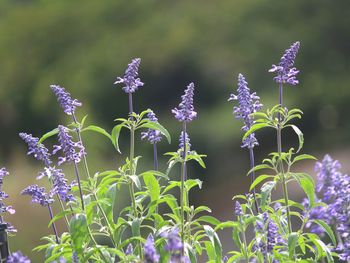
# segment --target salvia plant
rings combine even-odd
[[[277,105],[265,110],[258,95],[251,91],[243,74],[238,74],[237,90],[230,95],[228,100],[233,102],[233,115],[242,121],[242,148],[246,148],[250,159],[247,169],[247,176],[252,180],[247,193],[233,196],[231,220],[222,222],[210,215],[211,211],[208,206],[193,206],[188,195],[193,189],[202,187],[202,180],[189,178],[187,167],[196,163],[205,168],[204,155],[196,152],[190,140],[190,129],[197,116],[194,105],[195,85],[191,82],[186,88],[178,106],[173,108],[172,113],[179,124],[180,134],[176,135],[179,139],[179,148],[164,154],[169,157],[166,171],[159,171],[157,144],[171,141],[170,134],[159,122],[155,113],[150,108],[140,112],[134,111],[133,96],[144,85],[138,75],[141,59],[133,59],[122,77],[118,77],[114,83],[126,93],[129,105],[127,117],[114,119],[116,123],[111,132],[95,125],[86,125],[87,115],[80,120],[75,113],[83,105],[63,87],[56,85],[49,86],[68,120],[39,138],[27,133],[18,134],[28,146],[28,153],[44,165],[36,178],[36,183],[25,188],[21,193],[30,196],[32,202],[47,210],[50,220],[48,224],[53,232],[42,238],[43,243],[33,250],[45,252],[43,262],[142,262],[150,263],[183,262],[262,262],[266,263],[285,262],[350,262],[350,177],[342,173],[339,162],[327,155],[315,165],[317,184],[308,173],[295,171],[294,165],[302,161],[315,161],[315,157],[302,152],[304,141],[303,134],[293,121],[302,117],[302,111],[298,109],[288,109],[284,102],[284,89],[298,84],[297,75],[299,71],[293,66],[301,43],[295,42],[284,53],[277,65],[273,65],[269,71],[274,74],[273,79],[278,88]],[[114,170],[91,171],[88,163],[89,149],[85,148],[84,135],[87,131],[105,135],[118,154],[122,154],[125,161]],[[267,129],[276,135],[277,149],[259,163],[255,162],[254,151],[258,150],[258,136],[260,129]],[[3,217],[6,213],[13,214],[15,210],[3,202],[8,195],[2,191],[3,179],[9,173],[4,167],[0,171],[0,235],[16,231]],[[141,156],[137,148],[137,138],[148,141],[153,147],[153,170],[140,171]],[[29,258],[20,252],[8,253],[9,248],[0,246],[2,260],[8,262],[30,262]],[[282,133],[289,128],[295,132],[299,142],[296,148],[285,148]],[[293,182],[300,186],[305,198],[301,202],[289,199],[288,190]],[[219,237],[220,231],[227,231],[231,233],[233,243],[230,251],[223,251]],[[120,209],[114,209],[119,195],[125,189],[128,194],[127,204]],[[119,142],[122,129],[129,133],[129,149],[121,149]],[[57,142],[48,148],[44,144],[48,138],[54,138]],[[56,225],[60,221],[66,227],[59,233]],[[282,188],[282,194],[273,193],[278,187]],[[73,171],[73,175],[66,176],[67,171]]]

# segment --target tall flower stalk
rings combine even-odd
[[[49,214],[51,221],[53,218],[53,214],[52,210],[51,205],[54,201],[52,197],[52,192],[46,193],[44,187],[40,187],[37,185],[31,185],[24,189],[21,193],[23,195],[28,195],[32,197],[32,203],[37,203],[44,207],[48,207]],[[59,243],[59,241],[58,232],[55,224],[53,221],[52,225],[53,231],[54,232],[57,244]]]
[[[185,219],[184,211],[185,187],[185,182],[187,179],[187,169],[186,165],[187,149],[186,136],[187,138],[187,123],[191,122],[195,118],[197,117],[197,112],[194,111],[193,101],[194,91],[194,84],[190,83],[185,91],[185,93],[181,98],[181,102],[178,108],[173,108],[172,112],[177,120],[182,123],[182,135],[180,139],[180,148],[182,145],[182,156],[181,154],[182,159],[181,182],[180,192],[181,214],[181,235],[182,243],[184,243],[185,235],[184,231]],[[184,246],[182,249],[182,257],[184,254]]]
[[[250,93],[250,90],[244,76],[240,73],[238,76],[238,82],[237,95],[231,94],[228,101],[238,101],[238,106],[233,107],[233,113],[237,119],[243,119],[244,123],[242,130],[246,132],[251,128],[254,123],[254,118],[250,115],[260,110],[263,105],[259,102],[260,98],[255,93]],[[253,132],[248,137],[244,139],[241,148],[248,148],[249,152],[250,164],[251,171],[255,166],[254,155],[254,147],[258,145],[258,142]],[[253,191],[255,208],[258,213],[258,206],[256,198],[256,191],[254,186]],[[252,184],[255,180],[255,173],[253,170],[250,177]]]
[[[149,143],[151,143],[153,146],[154,166],[154,170],[157,171],[158,171],[158,160],[157,147],[157,143],[161,141],[162,139],[162,135],[160,131],[159,130],[149,129],[145,132],[142,132],[141,135],[141,139],[147,139]],[[158,119],[155,114],[151,109],[147,115],[147,117],[148,119],[153,122],[158,123]]]
[[[300,46],[300,42],[295,42],[285,51],[278,65],[272,65],[272,67],[269,71],[277,74],[274,78],[275,82],[279,84],[279,108],[282,109],[283,105],[283,84],[297,85],[299,83],[295,76],[300,72],[294,67],[294,62]],[[282,129],[281,125],[282,119],[280,112],[278,115],[277,138],[277,148],[279,156],[279,167],[281,175],[282,185],[286,208],[288,223],[288,230],[290,234],[292,231],[289,202],[288,192],[283,164],[281,156],[282,154],[282,138],[281,133]]]

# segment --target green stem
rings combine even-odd
[[[185,236],[185,232],[184,228],[185,222],[184,223],[185,218],[184,211],[184,174],[184,168],[185,170],[184,162],[182,163],[181,176],[181,181],[180,194],[180,198],[181,216],[181,240],[184,245]],[[182,251],[181,249],[182,257],[184,254],[184,246],[182,246]]]
[[[135,139],[135,129],[133,125],[130,128],[130,154],[129,158],[130,166],[130,176],[134,175],[135,171],[134,170],[134,157]],[[137,217],[137,210],[135,196],[134,184],[133,180],[130,180],[129,188],[130,196],[132,203],[134,216]]]
[[[242,236],[244,248],[244,256],[246,260],[247,263],[249,262],[248,254],[247,249],[247,242],[245,233],[244,224],[243,224],[241,216],[240,217],[240,221],[242,228]]]
[[[283,164],[283,162],[281,158],[282,154],[282,142],[281,129],[282,131],[281,124],[281,115],[282,114],[278,113],[278,117],[277,138],[277,143],[279,159],[279,164],[282,182],[283,193],[286,207],[288,225],[288,229],[289,235],[292,231],[291,221],[289,203],[288,191],[285,176]],[[279,87],[279,104],[280,108],[282,108],[283,102],[283,87],[282,82]]]

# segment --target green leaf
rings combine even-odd
[[[298,243],[301,250],[305,255],[306,250],[305,245],[305,241],[303,236],[301,234],[298,239]]]
[[[274,178],[274,176],[270,175],[261,175],[257,177],[251,185],[249,191],[251,191],[253,189],[260,183],[266,179],[270,178]]]
[[[293,232],[289,234],[288,239],[288,245],[289,257],[290,259],[294,259],[295,249],[298,242],[299,235],[298,234],[298,233]]]
[[[136,128],[138,129],[143,128],[147,128],[160,131],[167,139],[167,140],[170,145],[171,141],[171,137],[169,133],[162,125],[157,122],[153,122],[148,120],[147,122],[143,124]]]
[[[50,137],[54,136],[54,135],[58,134],[58,128],[56,128],[46,133],[39,139],[38,144],[42,143],[42,142]]]
[[[259,164],[261,165],[257,165],[250,170],[249,171],[247,174],[248,175],[252,173],[253,172],[254,172],[264,169],[268,169],[273,170],[273,167],[269,166],[271,165],[263,164]]]
[[[141,183],[138,176],[134,175],[129,175],[130,179],[131,179],[138,189],[141,189]]]
[[[185,187],[188,191],[192,189],[193,187],[198,186],[201,190],[202,186],[202,181],[198,179],[190,179],[186,181],[185,182]]]
[[[253,125],[252,126],[244,135],[242,139],[242,141],[247,138],[250,134],[258,130],[266,127],[270,127],[271,126],[267,123],[257,123]]]
[[[112,130],[111,135],[111,140],[113,145],[120,154],[121,152],[119,148],[119,137],[121,129],[125,126],[122,124],[118,124],[120,125],[116,125]]]
[[[293,129],[297,135],[298,137],[299,142],[299,146],[297,152],[297,153],[302,149],[304,142],[304,138],[303,134],[300,129],[296,126],[294,125],[290,125]]]
[[[222,255],[222,246],[220,240],[218,236],[213,229],[213,228],[207,225],[204,225],[203,227],[209,239],[210,240],[215,251],[216,259],[215,259],[216,261],[215,262],[221,263]]]
[[[84,242],[86,242],[88,238],[88,227],[86,218],[84,214],[76,214],[71,218],[70,223],[70,232],[73,245],[73,247],[79,258],[83,258],[83,246]]]
[[[292,164],[294,164],[296,162],[303,160],[316,160],[318,159],[313,156],[308,154],[303,154],[296,156],[293,160]]]
[[[328,262],[334,262],[334,259],[333,258],[330,250],[324,242],[318,239],[314,239],[313,241],[315,242],[322,248],[323,252],[325,252]]]
[[[312,177],[305,173],[291,173],[291,174],[297,181],[307,196],[309,200],[310,208],[312,208],[314,207],[315,197],[315,186]]]
[[[143,179],[148,190],[151,198],[151,201],[157,201],[159,197],[160,193],[160,187],[157,179],[151,174],[148,174],[143,176]]]
[[[212,225],[217,226],[220,222],[219,220],[212,216],[210,216],[204,215],[206,216],[202,216],[197,219],[196,220],[196,221],[208,223]]]
[[[311,220],[323,228],[326,232],[332,241],[333,245],[336,246],[337,246],[337,244],[335,236],[331,228],[328,224],[321,220]]]
[[[265,183],[264,183],[262,187],[261,188],[261,206],[264,207],[267,205],[267,202],[270,197],[271,193],[271,192],[276,185],[276,181],[270,181]]]
[[[109,139],[111,140],[111,135],[104,129],[98,126],[94,125],[91,125],[87,126],[88,127],[82,129],[81,132],[87,131],[91,131],[99,133],[105,136]]]

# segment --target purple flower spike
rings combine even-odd
[[[179,109],[175,107],[172,111],[172,112],[175,116],[176,119],[181,122],[191,122],[197,116],[197,112],[194,111],[193,101],[194,91],[194,84],[190,83],[185,91],[185,94],[181,96],[182,100],[179,105]]]
[[[30,259],[24,255],[19,251],[13,253],[8,257],[6,262],[9,263],[31,263]]]
[[[85,149],[81,142],[82,141],[74,142],[72,140],[72,136],[69,135],[68,130],[69,129],[62,125],[59,125],[58,128],[59,131],[58,136],[58,140],[60,144],[61,145],[55,145],[54,147],[53,154],[55,154],[59,151],[61,150],[62,151],[64,156],[58,158],[58,165],[60,165],[65,162],[72,162],[79,163],[84,155],[86,154]],[[78,151],[75,150],[78,149]]]
[[[160,131],[151,129],[147,129],[149,130],[146,132],[142,132],[141,135],[141,139],[147,139],[151,144],[155,144],[161,141],[162,139],[162,135]],[[147,117],[150,121],[158,123],[158,120],[155,114],[151,109],[150,111],[147,115]]]
[[[183,137],[184,133],[183,131],[182,131],[179,138],[179,147],[180,151],[183,151],[184,147],[184,145],[186,145],[186,149],[188,153],[189,152],[191,147],[190,138],[188,134],[187,135],[187,131]],[[185,140],[184,139],[185,136]]]
[[[0,213],[9,212],[7,213],[14,214],[15,212],[15,211],[12,206],[6,206],[4,202],[4,199],[8,198],[8,194],[3,191],[2,192],[3,183],[3,179],[4,177],[9,175],[9,172],[5,169],[7,168],[1,168],[0,171]]]
[[[73,115],[75,112],[76,107],[78,107],[82,105],[82,103],[75,99],[72,99],[72,98],[69,92],[67,92],[64,88],[59,86],[60,85],[50,85],[50,87],[54,93],[60,105],[63,108],[64,112],[68,115]]]
[[[277,72],[277,76],[273,78],[276,82],[282,84],[287,83],[292,85],[296,85],[300,82],[296,79],[296,75],[300,72],[294,67],[294,62],[297,54],[300,47],[300,42],[296,42],[291,45],[289,49],[287,49],[282,57],[278,66],[272,64],[272,68],[268,71],[271,72]]]
[[[65,202],[72,201],[76,200],[71,192],[70,194],[72,187],[76,185],[76,182],[74,181],[69,184],[68,185],[68,180],[66,179],[62,169],[57,169],[53,167],[45,167],[45,170],[41,173],[40,174],[39,178],[45,177],[49,177],[47,178],[52,179],[53,185],[52,191],[51,189],[52,194],[56,194],[59,195],[60,199]]]
[[[138,88],[144,85],[145,84],[139,80],[141,79],[137,78],[138,74],[138,70],[141,62],[141,58],[136,58],[132,60],[132,61],[128,66],[125,72],[125,74],[123,78],[119,77],[117,79],[114,83],[115,84],[119,84],[121,83],[125,85],[122,89],[127,93],[133,93],[138,90]]]
[[[46,166],[48,166],[52,163],[50,159],[50,155],[49,151],[43,144],[39,143],[39,138],[35,137],[34,137],[30,134],[24,133],[20,133],[19,135],[28,145],[28,153],[26,154],[31,155],[32,153],[34,157],[38,160],[43,161]]]
[[[40,204],[40,205],[45,207],[54,202],[54,200],[52,197],[52,193],[49,194],[45,193],[45,189],[44,187],[40,187],[37,185],[31,185],[24,189],[21,193],[23,195],[28,195],[32,197],[32,202]]]
[[[133,246],[131,243],[127,246],[125,253],[125,255],[133,255],[134,251]]]
[[[238,216],[242,216],[243,214],[243,212],[241,204],[237,201],[235,203],[235,215]]]
[[[174,228],[167,232],[162,233],[162,237],[163,237],[168,240],[167,241],[166,245],[164,246],[164,250],[170,252],[171,257],[169,263],[183,262],[185,263],[190,262],[188,257],[184,256],[181,256],[181,252],[183,248],[184,244],[183,244],[179,235],[179,232],[177,228]]]
[[[260,110],[263,105],[259,102],[260,98],[255,93],[250,93],[250,90],[244,76],[240,73],[238,76],[238,82],[237,95],[231,94],[228,101],[232,101],[237,100],[239,105],[233,108],[233,113],[237,119],[243,119],[244,125],[242,128],[243,131],[248,131],[254,123],[253,117],[250,115]],[[251,133],[248,137],[244,139],[241,147],[247,147],[250,149],[254,148],[258,143],[254,133]]]
[[[152,235],[150,233],[144,245],[144,258],[146,263],[155,263],[159,262],[160,257],[157,253],[154,242],[154,239]]]

